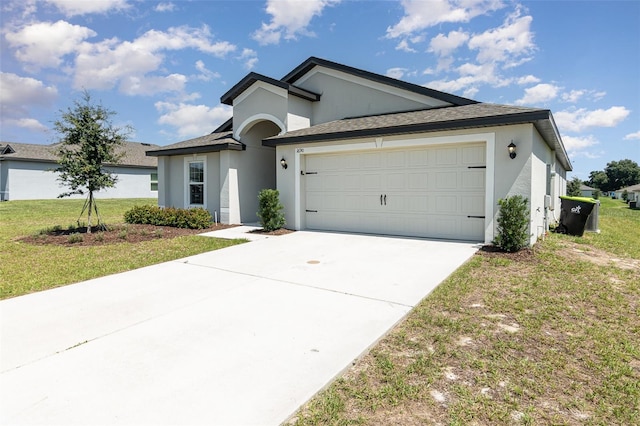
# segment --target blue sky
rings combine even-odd
[[[587,179],[590,171],[603,169],[609,161],[629,158],[640,163],[640,1],[574,1],[428,0],[378,1],[313,0],[224,1],[52,0],[1,0],[0,133],[1,141],[45,144],[57,142],[57,135],[50,130],[60,110],[68,108],[84,88],[98,101],[117,112],[115,124],[134,126],[133,140],[164,145],[209,133],[232,114],[229,107],[219,104],[220,96],[251,71],[279,79],[311,55],[485,102],[548,108],[552,111],[575,169],[571,176]]]

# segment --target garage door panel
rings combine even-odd
[[[455,165],[458,164],[457,148],[441,148],[436,150],[436,167],[451,165]]]
[[[461,146],[417,148],[389,151],[380,150],[345,154],[322,154],[305,156],[307,170],[318,174],[305,175],[306,205],[306,228],[317,229],[453,239],[484,240],[484,218],[471,218],[467,216],[483,216],[485,205],[485,173],[484,164],[485,149],[484,144],[470,144]]]
[[[449,171],[445,172],[435,172],[435,185],[438,190],[455,190],[458,186],[458,177],[456,171]]]
[[[465,147],[461,148],[462,158],[462,164],[467,166],[472,165],[485,165],[485,151],[484,146],[472,146],[470,147]]]
[[[461,177],[461,185],[462,189],[469,190],[477,189],[478,190],[483,190],[485,187],[485,175],[484,171],[470,171],[466,172],[462,172]]]

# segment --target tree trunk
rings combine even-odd
[[[92,211],[94,202],[93,197],[93,192],[89,190],[88,214],[87,233],[91,235],[92,229],[91,223]]]

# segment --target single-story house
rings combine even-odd
[[[264,188],[278,188],[288,227],[297,230],[308,229],[478,241],[488,243],[494,239],[499,199],[518,194],[529,200],[531,244],[535,241],[559,215],[560,196],[566,194],[566,174],[572,167],[551,112],[545,109],[483,103],[312,56],[279,80],[251,72],[220,97],[222,103],[233,107],[233,117],[208,135],[148,151],[147,155],[158,157],[159,205],[179,207],[202,206],[218,216],[223,223],[256,223],[257,193]]]
[[[628,187],[621,188],[615,191],[616,198],[623,199],[623,194],[626,190],[627,196],[627,201],[631,202],[633,201],[640,202],[640,184],[636,184]]]
[[[58,179],[58,173],[53,172],[58,166],[56,152],[59,144],[44,145],[8,142],[0,142],[0,201],[40,199],[55,199],[62,193],[68,190]],[[118,181],[115,187],[102,190],[97,194],[102,198],[157,198],[157,159],[145,155],[146,150],[158,148],[156,145],[134,142],[127,142],[117,150],[123,154],[121,163],[114,165],[105,165],[105,169],[117,175]],[[73,198],[82,198],[82,195],[74,195]]]
[[[582,197],[593,197],[595,192],[600,190],[596,189],[598,188],[593,188],[584,184],[580,185],[580,192]]]

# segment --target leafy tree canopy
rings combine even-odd
[[[583,182],[577,177],[573,177],[572,181],[567,182],[567,195],[572,196],[579,196],[581,195],[580,186],[581,186]]]
[[[119,128],[112,125],[111,118],[116,113],[100,105],[94,104],[89,93],[84,91],[80,100],[75,100],[73,106],[64,111],[60,111],[60,118],[54,122],[54,128],[60,136],[60,143],[57,151],[59,167],[55,171],[59,173],[58,179],[70,190],[59,195],[59,199],[76,194],[88,194],[87,201],[80,216],[87,210],[88,217],[87,230],[91,233],[91,220],[93,210],[98,217],[98,225],[100,225],[100,219],[94,197],[94,192],[103,189],[115,186],[118,178],[104,168],[105,164],[118,164],[122,156],[117,153],[117,148],[123,144],[132,130],[130,127]]]
[[[592,171],[589,176],[588,184],[604,192],[613,191],[640,183],[640,166],[636,162],[629,159],[624,159],[619,161],[613,161],[609,162],[603,171]]]

